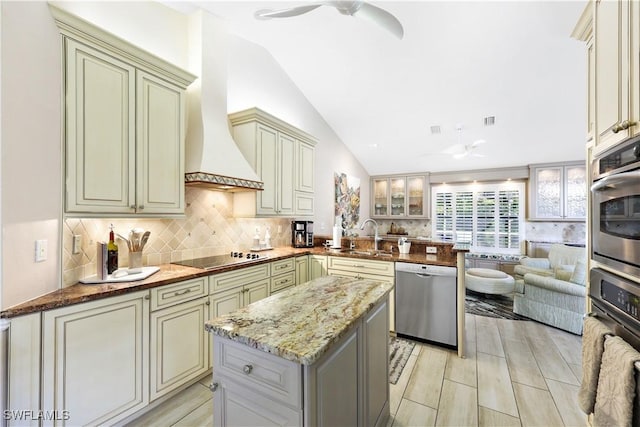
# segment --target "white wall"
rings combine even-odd
[[[341,172],[361,179],[361,202],[360,215],[361,221],[369,216],[369,176],[367,172],[292,81],[268,51],[260,46],[235,36],[230,36],[228,84],[228,111],[233,112],[253,107],[258,107],[314,136],[319,140],[315,152],[315,203],[314,230],[317,235],[330,235],[334,219],[334,172]]]

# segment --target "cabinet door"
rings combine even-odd
[[[243,306],[242,292],[242,288],[235,289],[210,296],[211,308],[211,318],[217,317],[222,315],[227,314],[240,308]]]
[[[296,186],[296,190],[299,191],[313,193],[314,191],[314,153],[315,151],[313,146],[304,142],[298,141],[297,146],[297,160],[296,164],[297,168]]]
[[[149,213],[179,214],[184,213],[184,131],[183,127],[185,106],[184,93],[180,88],[163,80],[138,70],[137,75],[137,154],[136,168],[137,174],[137,197],[136,212]]]
[[[256,172],[264,183],[263,191],[257,191],[257,214],[268,215],[273,215],[277,214],[278,207],[277,203],[278,191],[278,179],[277,175],[278,171],[278,152],[277,148],[278,140],[278,135],[276,131],[268,127],[262,125],[258,125],[256,130],[257,134],[257,168]]]
[[[428,211],[426,204],[426,181],[424,176],[407,177],[407,192],[408,208],[407,215],[410,217],[425,217]]]
[[[132,66],[72,40],[65,39],[66,59],[66,110],[65,114],[66,128],[66,212],[78,212],[133,213],[131,207],[135,201],[135,70]]]
[[[209,318],[208,298],[202,298],[197,300],[184,303],[160,310],[151,313],[151,339],[152,347],[150,351],[150,401],[158,398],[205,373],[209,367],[209,340],[208,335],[204,329],[204,324]]]
[[[390,204],[391,202],[390,208],[391,216],[405,216],[407,211],[406,208],[406,191],[405,185],[406,181],[405,178],[391,178],[390,181],[390,191],[391,195]]]
[[[373,179],[372,191],[373,197],[373,204],[371,212],[373,217],[384,217],[389,215],[389,180],[385,178],[381,178],[379,179]]]
[[[587,189],[586,166],[582,165],[578,166],[569,166],[564,168],[565,184],[565,199],[564,218],[580,219],[584,220],[587,215]]]
[[[41,316],[39,312],[27,315],[11,318],[9,333],[8,366],[8,405],[5,409],[12,410],[26,408],[35,410],[40,408],[40,389],[41,361],[40,357],[41,349]],[[7,426],[39,426],[38,419],[26,420],[7,420]]]
[[[598,145],[607,146],[628,138],[632,132],[628,129],[615,132],[616,127],[626,120],[630,120],[630,79],[631,61],[630,40],[631,32],[629,27],[630,21],[630,0],[612,1],[596,1],[595,10],[596,88],[596,108]]]
[[[302,256],[296,257],[296,285],[304,283],[310,280],[309,273],[309,256]]]
[[[534,170],[534,183],[535,181],[534,191],[533,218],[561,218],[563,206],[563,168],[560,166],[556,167],[539,168]]]
[[[315,390],[312,391],[311,396],[315,401],[310,406],[316,408],[315,419],[310,420],[309,424],[316,426],[355,426],[364,424],[358,422],[360,404],[358,394],[360,373],[358,363],[358,334],[359,328],[354,328],[330,354],[318,362],[316,368]]]
[[[60,421],[59,425],[87,425],[112,424],[146,406],[149,400],[148,380],[149,342],[149,313],[148,290],[98,301],[74,305],[44,312],[43,317],[43,409],[61,411],[66,410],[70,416],[69,420]]]
[[[327,256],[317,255],[311,255],[310,257],[309,280],[313,280],[313,279],[327,275],[327,266],[328,262],[327,260]]]
[[[269,295],[269,291],[270,279],[268,279],[263,281],[249,285],[244,287],[243,306],[248,305],[252,303],[268,297]]]
[[[363,322],[364,364],[364,385],[365,397],[364,401],[365,409],[365,425],[370,426],[380,425],[388,419],[389,411],[389,357],[388,353],[389,343],[388,303],[385,301],[364,318]]]
[[[293,214],[295,209],[294,199],[295,181],[295,171],[294,167],[295,161],[295,150],[296,140],[289,136],[284,134],[279,134],[278,173],[278,187],[279,193],[277,214],[284,215]]]

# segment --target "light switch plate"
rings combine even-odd
[[[40,240],[36,240],[35,245],[35,262],[42,262],[47,260],[48,252],[48,242],[45,238]]]
[[[431,254],[436,254],[437,252],[437,247],[426,246],[426,253]]]
[[[72,252],[72,254],[79,254],[81,249],[81,247],[82,235],[73,235]]]

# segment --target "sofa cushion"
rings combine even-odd
[[[556,269],[555,274],[555,278],[559,280],[568,281],[569,281],[573,274],[573,270],[560,269]]]
[[[586,276],[586,262],[583,260],[578,260],[575,265],[575,267],[569,279],[570,282],[580,285],[585,286]]]
[[[553,269],[562,265],[575,265],[577,260],[586,258],[586,249],[581,247],[574,247],[561,244],[552,244],[548,256],[550,267]]]

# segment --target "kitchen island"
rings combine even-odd
[[[388,349],[388,295],[394,285],[373,280],[329,276],[319,278],[257,302],[237,311],[206,322],[206,329],[213,334],[213,356],[214,425],[343,425],[364,426],[385,425],[389,416]]]

